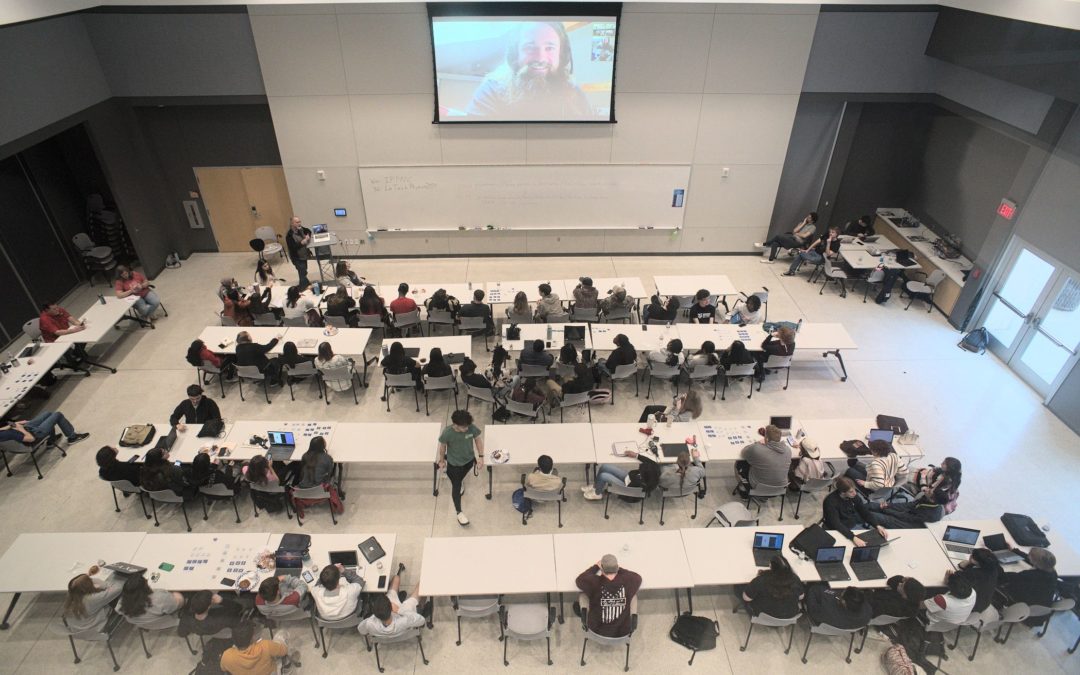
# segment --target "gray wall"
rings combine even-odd
[[[823,99],[803,94],[798,106],[785,160],[785,169],[782,175],[772,216],[770,231],[788,231],[811,210],[823,210],[819,202],[845,103],[834,98]]]

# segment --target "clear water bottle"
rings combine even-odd
[[[547,333],[547,338],[546,338],[549,342],[552,338],[552,336],[553,330],[552,332],[552,327],[549,325],[547,328],[546,335]]]
[[[100,304],[105,305],[106,301],[103,295],[99,294],[98,296]]]
[[[13,353],[9,351],[7,354],[8,360],[13,368],[19,366],[19,362]]]

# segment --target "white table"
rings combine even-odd
[[[665,296],[694,297],[698,290],[705,289],[713,296],[737,295],[739,292],[734,285],[726,275],[682,275],[680,276],[655,276],[654,280],[658,295]]]
[[[333,421],[302,421],[243,420],[233,422],[224,440],[235,445],[228,459],[248,460],[257,455],[265,455],[270,448],[250,443],[251,436],[258,436],[266,440],[269,431],[293,432],[296,448],[290,460],[298,460],[307,450],[312,438],[319,436],[325,437],[328,452],[333,456],[333,444],[338,423]]]
[[[590,328],[592,342],[595,350],[609,352],[615,350],[614,339],[617,334],[625,334],[637,352],[646,352],[660,349],[666,345],[663,338],[665,326],[649,326],[645,324],[609,324],[593,323]]]
[[[562,594],[566,592],[577,593],[576,579],[583,572],[598,562],[606,553],[617,556],[620,567],[636,572],[642,577],[642,590],[661,589],[675,589],[677,616],[680,612],[679,590],[686,588],[692,614],[692,597],[690,593],[694,582],[678,530],[640,531],[554,534],[555,567],[560,601],[560,616],[562,616]]]
[[[557,587],[553,537],[549,534],[466,537],[426,538],[424,542],[420,581],[424,595],[447,596],[549,593]]]
[[[420,464],[431,463],[433,470],[433,495],[438,496],[437,440],[442,428],[440,424],[433,422],[389,423],[365,423],[343,422],[337,423],[334,435],[334,445],[330,452],[338,464],[339,478],[339,491],[344,495],[344,478],[350,464],[363,464],[386,463],[391,464],[414,463]]]
[[[845,418],[801,419],[801,425],[807,437],[815,441],[821,449],[823,459],[847,460],[847,456],[839,449],[840,443],[847,440],[865,440],[870,430],[878,427],[875,418]],[[895,435],[892,445],[898,455],[908,462],[921,458],[925,455],[917,443],[902,443],[900,435]]]
[[[928,523],[926,527],[938,545],[944,551],[943,543],[941,539],[948,525],[980,530],[979,546],[983,546],[983,538],[988,535],[1003,534],[1010,546],[1028,552],[1032,547],[1018,546],[1000,519],[964,520],[945,519],[936,523]],[[1050,544],[1048,548],[1056,558],[1056,570],[1059,576],[1080,576],[1080,555],[1068,540],[1059,533],[1052,530],[1044,533]],[[1006,566],[1006,571],[1029,569],[1031,567],[1022,561],[1014,565]],[[1036,522],[1040,524],[1047,522],[1032,514]]]
[[[588,466],[596,460],[591,425],[586,423],[565,423],[559,424],[509,425],[487,425],[485,443],[488,478],[488,499],[492,498],[493,467],[498,466],[516,467],[529,474],[540,455],[545,454],[551,457],[557,469],[567,465],[584,464],[586,468],[586,481],[588,481]],[[496,449],[508,451],[510,460],[497,465],[490,462],[491,454]],[[560,469],[561,475],[566,476],[565,470]]]
[[[257,570],[257,563],[261,554],[267,550],[269,534],[265,533],[230,532],[226,533],[175,533],[146,535],[130,562],[146,568],[148,580],[152,588],[173,591],[224,590],[240,590],[237,585],[230,586],[221,582],[226,578],[238,583],[242,577],[251,581],[249,592],[257,590],[259,582],[271,573]],[[164,564],[174,565],[169,572],[160,567]]]
[[[225,442],[230,425],[226,425],[225,429],[226,433],[220,438],[198,436],[203,424],[187,424],[185,431],[177,431],[177,437],[169,452],[170,460],[185,463],[191,463],[202,448],[216,444],[220,445]],[[156,432],[153,438],[145,445],[138,447],[117,447],[119,461],[125,461],[132,456],[139,455],[135,461],[140,463],[144,461],[146,453],[155,447],[160,439],[169,434],[171,428],[168,420],[151,421],[155,428]],[[138,421],[131,424],[139,424]]]
[[[860,270],[871,270],[876,268],[879,264],[883,264],[888,267],[893,268],[909,269],[919,267],[918,263],[913,262],[908,265],[902,265],[897,262],[894,253],[874,255],[864,248],[852,249],[845,249],[843,244],[841,247],[840,254],[844,259],[853,269]]]
[[[472,299],[474,290],[485,288],[482,283],[458,282],[415,282],[406,280],[410,289],[408,297],[414,300],[419,307],[423,308],[426,300],[433,296],[438,289],[444,289],[448,295],[454,297],[463,305],[468,304]],[[400,282],[389,283],[385,282],[377,284],[377,290],[380,296],[384,298],[388,307],[390,302],[398,297],[397,289]]]
[[[633,298],[639,304],[643,297],[646,301],[653,295],[645,289],[644,285],[639,277],[592,277],[593,287],[597,289],[600,299],[605,298],[613,286],[618,285],[623,286],[627,294]],[[578,278],[560,280],[572,300],[572,290],[580,283]]]
[[[318,345],[324,342],[329,342],[334,353],[349,356],[364,356],[366,347],[373,330],[369,328],[336,328],[336,332],[332,336],[325,333],[330,328],[308,327],[291,327],[283,329],[286,336],[271,350],[271,354],[282,354],[285,342],[292,342],[296,344],[298,352],[303,355],[316,355],[318,351]],[[303,340],[314,341],[309,345],[300,345]]]
[[[518,291],[522,291],[526,293],[530,303],[535,303],[541,298],[538,289],[540,284],[547,283],[551,286],[552,292],[565,302],[567,298],[567,289],[565,284],[562,280],[554,279],[555,280],[515,281],[517,280],[488,282],[484,284],[487,290],[487,303],[492,304],[512,304]]]
[[[760,351],[760,345],[767,335],[759,326],[751,325],[743,327],[731,324],[699,324],[681,323],[671,327],[682,341],[687,354],[691,354],[699,349],[705,341],[712,341],[717,350],[727,349],[734,340],[742,341],[749,351]],[[657,325],[653,328],[662,328]]]
[[[593,423],[592,426],[596,464],[637,464],[638,460],[634,458],[617,456],[612,453],[613,443],[629,441],[639,444],[639,450],[643,449],[648,438],[638,430],[646,425],[635,423]],[[685,443],[687,439],[697,435],[702,463],[709,460],[705,447],[700,447],[701,439],[697,425],[693,423],[674,423],[669,426],[664,423],[659,423],[653,426],[653,436],[660,436],[660,443]],[[660,464],[676,462],[676,457],[654,456],[648,455]]]
[[[219,354],[235,354],[236,338],[240,332],[246,332],[250,335],[253,342],[259,344],[266,344],[276,337],[285,335],[287,328],[270,326],[271,327],[206,326],[197,338],[204,342],[208,349]]]
[[[509,325],[504,325],[502,329],[502,346],[513,355],[520,353],[528,343],[530,350],[532,341],[539,339],[545,341],[545,348],[558,352],[565,342],[564,337],[564,327],[569,326],[582,328],[584,332],[584,342],[583,349],[592,349],[593,344],[589,324],[585,323],[577,323],[555,324],[538,323],[534,324],[522,324],[518,325],[522,337],[517,340],[506,340],[505,335]],[[550,340],[547,334],[550,330]],[[576,346],[581,343],[575,343]]]
[[[80,321],[85,322],[87,328],[78,332],[58,336],[54,343],[67,344],[73,344],[77,343],[86,344],[100,342],[108,335],[110,330],[122,320],[130,320],[141,324],[145,323],[139,318],[130,313],[139,296],[131,295],[124,298],[118,298],[114,296],[104,297],[105,303],[96,302],[80,317]]]
[[[468,335],[453,336],[449,335],[439,335],[441,336],[414,338],[396,338],[384,339],[379,357],[380,362],[388,352],[390,345],[399,341],[405,349],[419,349],[418,355],[414,357],[421,366],[426,362],[432,349],[437,348],[441,349],[444,357],[452,353],[459,353],[471,358],[472,338]]]
[[[393,563],[396,543],[396,534],[388,533],[332,533],[326,534],[312,533],[308,556],[304,560],[304,566],[317,580],[321,569],[330,564],[329,553],[333,551],[345,551],[350,550],[356,553],[358,564],[356,571],[357,575],[364,579],[364,592],[385,592],[397,570]],[[385,552],[385,556],[369,564],[358,549],[360,544],[373,535]],[[271,534],[268,540],[268,549],[276,551],[283,535]]]
[[[699,429],[698,434],[699,441],[703,441],[703,447],[711,461],[738,461],[743,448],[762,439],[756,431],[769,423],[768,418],[757,419],[711,420],[698,420],[696,423]],[[798,458],[799,448],[790,446],[785,439],[785,443],[791,450],[792,458]],[[793,433],[800,428],[799,421],[792,419]]]
[[[62,359],[70,348],[69,344],[48,344],[42,343],[34,354],[26,357],[18,356],[20,365],[10,369],[8,373],[0,375],[0,416],[5,415],[44,377],[50,372],[58,361]]]
[[[66,592],[69,581],[78,574],[85,573],[101,559],[107,563],[130,561],[147,534],[140,532],[66,532],[62,533],[21,533],[0,559],[0,592],[14,594],[0,626],[0,630],[8,630],[8,620],[23,592]]]

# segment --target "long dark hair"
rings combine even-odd
[[[440,348],[436,347],[431,349],[429,356],[429,361],[428,363],[429,367],[440,366],[447,366],[442,352]]]
[[[641,463],[639,467],[639,475],[642,483],[642,487],[646,496],[650,496],[654,490],[658,487],[660,479],[660,472],[659,465],[654,462],[647,461]]]
[[[287,291],[286,300],[286,306],[290,308],[295,308],[300,297],[301,291],[299,286],[290,286]]]
[[[120,601],[121,612],[128,617],[136,617],[145,614],[147,608],[151,606],[151,596],[152,592],[143,574],[136,574],[128,577],[124,584]]]
[[[207,482],[214,470],[209,454],[199,452],[191,462],[191,481],[193,485],[200,486]]]
[[[248,461],[246,474],[248,482],[262,486],[268,483],[267,473],[269,473],[270,465],[265,455],[257,455]]]
[[[315,474],[320,455],[326,454],[326,441],[324,437],[320,436],[315,436],[310,441],[308,450],[304,454],[302,458],[302,471],[305,482],[309,483],[314,482]]]
[[[186,357],[186,361],[193,366],[200,368],[202,367],[202,363],[201,350],[205,347],[205,343],[201,339],[197,339],[192,342],[187,351]]]
[[[772,558],[768,569],[758,573],[766,581],[765,586],[766,591],[772,598],[779,599],[798,595],[802,589],[802,582],[792,569],[789,563],[783,555],[779,555]]]
[[[953,492],[959,488],[961,482],[962,472],[962,466],[960,460],[952,457],[947,457],[943,460],[940,468],[945,478],[945,483],[943,483],[942,488],[948,488],[948,491]]]
[[[269,260],[262,258],[257,263],[256,270],[256,274],[258,278],[263,284],[267,284],[268,276],[273,274],[273,270]]]
[[[730,362],[735,364],[752,363],[753,359],[743,342],[739,340],[734,340],[729,347],[727,351]]]
[[[578,353],[575,346],[571,343],[567,342],[562,347],[560,351],[559,361],[569,365],[578,363]]]
[[[327,341],[319,343],[318,350],[318,357],[321,362],[331,360],[335,356],[331,344]]]
[[[362,313],[369,314],[380,312],[384,309],[384,304],[372,285],[367,285],[364,289],[359,304],[359,308]]]
[[[390,346],[387,355],[384,360],[384,367],[391,368],[400,368],[405,366],[405,362],[406,356],[403,345],[398,341],[394,341]]]
[[[164,451],[156,447],[147,452],[140,473],[140,484],[150,490],[166,489],[169,484],[168,474],[170,465],[164,456]]]

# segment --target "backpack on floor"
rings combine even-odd
[[[904,646],[899,644],[894,644],[881,654],[882,664],[887,675],[917,675],[922,672],[914,662],[910,658]]]
[[[512,494],[512,504],[517,511],[521,513],[529,513],[532,509],[531,499],[524,496],[525,488],[522,487],[515,490]]]
[[[718,623],[706,617],[682,614],[676,620],[669,633],[670,638],[675,642],[693,651],[689,664],[692,665],[697,651],[706,651],[716,648],[716,639],[719,634],[719,627]]]
[[[990,340],[988,331],[984,326],[968,332],[958,344],[959,348],[978,354],[984,354]]]
[[[219,665],[223,654],[231,645],[231,640],[218,638],[207,638],[205,642],[201,659],[189,675],[226,675]]]

